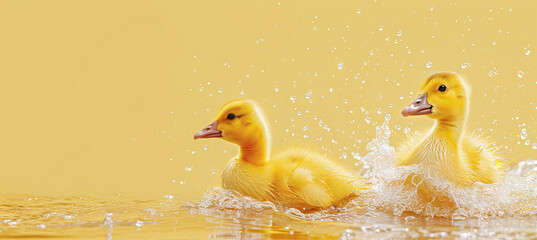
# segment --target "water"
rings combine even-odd
[[[60,197],[17,195],[1,195],[0,216],[0,237],[5,238],[58,238],[81,239],[190,239],[194,238],[243,239],[283,238],[312,239],[323,238],[348,239],[368,237],[383,238],[397,237],[490,238],[537,238],[537,217],[537,177],[537,161],[526,160],[511,168],[501,182],[493,184],[477,184],[468,188],[460,188],[435,177],[434,169],[424,170],[418,166],[398,168],[393,167],[394,149],[389,143],[390,131],[388,124],[391,116],[387,115],[384,124],[377,126],[377,136],[368,145],[369,153],[362,157],[358,155],[352,155],[363,166],[359,173],[373,183],[369,191],[342,207],[307,213],[268,202],[262,202],[219,187],[208,190],[201,199],[186,200],[180,196],[166,195],[159,199],[139,200],[121,196],[94,197],[90,196]],[[424,203],[416,196],[416,189],[402,187],[392,183],[405,178],[412,173],[422,173],[427,184],[438,189],[456,205],[452,208],[440,208],[433,203]]]

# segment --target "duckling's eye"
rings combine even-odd
[[[235,116],[234,114],[228,114],[227,119],[232,120],[236,117]]]
[[[441,92],[445,92],[447,89],[448,88],[444,85],[442,85],[437,89]]]

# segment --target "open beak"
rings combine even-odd
[[[214,122],[207,126],[205,128],[198,132],[194,135],[194,139],[203,138],[209,138],[222,137],[222,132],[217,129],[217,121]]]
[[[428,104],[427,99],[428,93],[424,93],[426,94],[421,95],[416,99],[408,106],[402,110],[401,114],[405,117],[410,116],[420,115],[424,115],[432,113],[432,105]]]

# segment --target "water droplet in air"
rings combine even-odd
[[[340,70],[344,69],[343,68],[344,63],[343,62],[339,62],[337,65],[338,69]]]
[[[411,129],[409,127],[405,127],[403,131],[405,134],[406,134],[410,133]]]
[[[379,31],[383,31],[383,28],[385,27],[381,26],[379,27]]]
[[[523,129],[522,127],[520,135],[521,139],[523,139],[523,140],[527,138],[527,131],[524,127]]]
[[[296,97],[297,96],[291,96],[290,99],[293,103],[295,103]]]
[[[363,120],[365,120],[365,122],[369,124],[371,122],[371,118],[369,117],[367,117]]]
[[[241,95],[245,95],[243,94],[246,92],[242,91],[240,93]]]
[[[307,126],[309,125],[305,125],[303,128],[303,131],[307,131],[309,127]]]
[[[348,99],[344,99],[344,104],[347,104],[348,103]]]
[[[205,145],[204,148],[204,150],[207,150],[208,149],[208,145]]]
[[[356,13],[360,14],[361,13],[361,9],[357,9]]]
[[[532,148],[533,149],[537,150],[537,143],[533,143]]]
[[[276,93],[277,91],[278,93],[279,89],[277,87],[274,89]]]
[[[491,70],[490,70],[488,74],[489,76],[490,77],[494,75],[497,75],[498,73],[498,72],[495,68]]]
[[[401,29],[399,31],[398,29],[397,36],[402,36],[403,32]]]
[[[164,195],[164,199],[165,198],[169,200],[171,200],[175,197],[172,195]]]
[[[370,55],[373,56],[374,55],[374,51],[372,50],[370,50]]]
[[[329,91],[332,92],[333,92],[333,88],[330,88]]]
[[[466,62],[462,64],[461,67],[462,68],[464,69],[467,68],[470,64]]]
[[[529,56],[531,54],[531,50],[528,49],[524,52],[526,53],[524,54]]]
[[[312,92],[312,90],[310,90],[305,94],[305,98],[307,99],[310,99]]]
[[[432,66],[432,62],[427,62],[426,65],[427,68],[431,68]]]
[[[217,91],[220,93],[224,92],[223,91],[223,89],[221,88]]]
[[[343,159],[347,159],[347,155],[348,156],[346,152],[344,152],[343,154],[342,152],[342,157]]]
[[[519,78],[523,78],[525,75],[525,73],[523,71],[519,70],[517,74],[517,75]]]

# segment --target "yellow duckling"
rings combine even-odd
[[[444,178],[460,186],[468,186],[476,182],[491,183],[499,181],[503,177],[505,163],[501,157],[497,155],[498,147],[492,147],[490,143],[481,137],[466,133],[464,127],[468,113],[469,99],[468,87],[462,79],[454,73],[446,72],[441,72],[432,75],[421,84],[418,98],[402,111],[402,116],[425,115],[437,121],[429,134],[422,139],[411,141],[402,147],[398,155],[397,165],[402,166],[416,164],[422,164],[426,166],[434,166]]]
[[[253,102],[248,100],[234,100],[227,103],[220,109],[215,121],[196,134],[193,139],[204,138],[221,138],[229,142],[236,144],[240,147],[239,155],[230,160],[222,173],[221,180],[223,188],[235,190],[244,195],[250,196],[260,200],[265,200],[281,203],[283,206],[306,210],[329,207],[337,204],[342,200],[360,193],[367,186],[359,177],[350,173],[327,158],[303,149],[291,149],[269,158],[269,134],[263,117]]]

